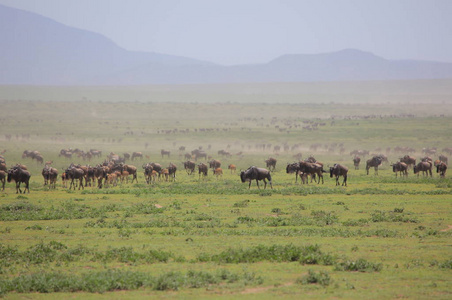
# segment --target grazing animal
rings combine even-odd
[[[169,170],[166,168],[165,168],[161,170],[161,173],[164,177],[166,182],[167,180],[168,182],[169,174]]]
[[[70,189],[73,187],[75,191],[76,184],[75,180],[78,180],[79,182],[79,191],[82,187],[84,190],[83,181],[83,180],[85,173],[83,170],[72,165],[64,172],[66,173],[69,180],[71,180],[71,182],[69,188]]]
[[[170,151],[162,149],[161,152],[162,159],[165,155],[169,158],[170,156]]]
[[[359,170],[359,166],[361,159],[359,156],[355,156],[353,159],[353,163],[355,168],[355,170]]]
[[[409,167],[414,167],[414,166],[416,163],[416,158],[413,157],[408,155],[406,155],[401,158],[400,157],[400,162],[406,163],[409,169]]]
[[[288,174],[295,173],[296,181],[294,182],[298,183],[297,182],[298,176],[304,185],[306,177],[304,173],[300,171],[299,163],[288,163],[287,167],[286,168],[286,173]]]
[[[366,161],[366,167],[367,175],[369,175],[369,169],[374,166],[375,174],[378,175],[378,168],[381,164],[382,162],[382,158],[379,156],[375,156],[370,159]]]
[[[207,160],[207,153],[199,149],[196,149],[191,152],[191,153],[194,157],[196,162],[198,159],[199,158],[205,158],[203,159]]]
[[[43,178],[44,176],[44,186],[48,184],[49,185],[49,189],[53,187],[55,190],[56,186],[56,183],[58,175],[58,170],[55,168],[51,167],[48,165],[47,165],[43,168],[42,173]]]
[[[437,173],[440,173],[440,177],[444,178],[445,176],[445,174],[447,170],[447,164],[445,162],[441,162],[436,166],[437,168]]]
[[[138,158],[143,159],[143,155],[142,152],[133,152],[131,158],[132,162],[135,158]]]
[[[20,187],[21,183],[25,183],[25,188],[23,192],[24,194],[28,189],[28,193],[30,192],[29,187],[29,182],[31,175],[28,171],[21,168],[16,165],[9,170],[8,171],[7,182],[10,183],[13,179],[16,183],[16,193],[22,193],[22,191]]]
[[[414,174],[417,174],[419,177],[419,172],[423,171],[423,176],[428,176],[429,174],[431,178],[432,176],[432,163],[429,161],[422,161],[413,167]]]
[[[336,186],[340,185],[339,184],[339,177],[342,176],[343,176],[343,181],[342,186],[347,186],[347,179],[348,169],[347,167],[340,164],[334,164],[334,166],[332,167],[330,167],[330,177],[331,179],[334,175],[336,178]]]
[[[187,161],[185,162],[184,163],[184,168],[186,171],[188,175],[194,174],[193,173],[195,169],[196,165],[193,161]]]
[[[221,162],[218,160],[212,159],[214,160],[209,161],[209,167],[213,169],[214,171],[217,168],[221,167]]]
[[[138,184],[137,177],[137,168],[135,166],[131,165],[128,165],[126,164],[122,166],[122,170],[120,171],[127,171],[131,176],[132,174],[132,179],[131,183],[133,183],[135,179],[136,184],[137,182]]]
[[[274,171],[276,166],[277,160],[275,158],[271,157],[266,160],[265,161],[266,165],[269,170],[270,171]]]
[[[6,173],[7,169],[6,163],[2,162],[4,163],[0,163],[0,170],[5,171]]]
[[[236,172],[236,165],[232,164],[230,164],[229,163],[228,168],[231,172],[231,174]]]
[[[272,189],[272,180],[271,175],[269,170],[263,168],[259,168],[254,166],[250,166],[247,170],[243,171],[241,171],[240,176],[242,183],[249,181],[249,188],[250,188],[252,180],[256,180],[257,185],[260,190],[259,183],[259,181],[262,180],[264,181],[264,189],[266,188],[267,184],[267,179],[269,182]]]
[[[0,181],[2,184],[2,189],[4,192],[6,179],[7,177],[7,173],[5,171],[1,170],[0,171]]]
[[[203,163],[202,163],[198,165],[198,168],[199,178],[203,177],[207,177],[208,173],[208,168],[207,164]]]
[[[403,176],[408,177],[408,166],[406,163],[402,162],[398,162],[392,165],[393,169],[393,173],[394,172],[397,178],[398,174],[398,172],[401,178]]]
[[[323,165],[319,163],[312,163],[304,161],[298,162],[299,166],[299,171],[303,173],[311,176],[311,183],[314,178],[314,182],[315,180],[315,176],[316,174],[319,178],[317,183],[319,184],[320,183],[320,179],[322,179],[322,184],[324,183],[323,174],[327,171],[323,170]]]
[[[214,170],[214,174],[217,178],[221,176],[222,178],[223,172],[222,168],[217,168]]]
[[[440,156],[439,154],[439,159],[440,161],[445,163],[447,166],[448,162],[448,157],[445,157],[447,156],[441,154]]]
[[[176,176],[177,166],[175,165],[176,164],[170,163],[167,169],[168,169],[168,175],[170,176],[171,180],[171,181],[175,181],[176,180]]]

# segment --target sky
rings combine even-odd
[[[15,0],[0,0],[0,4],[37,13],[69,26],[100,33],[127,50],[153,52],[189,57],[225,65],[264,63],[285,54],[307,54],[331,52],[352,48],[370,52],[388,59],[410,59],[452,62],[452,0],[286,0]]]

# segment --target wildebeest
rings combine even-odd
[[[327,171],[323,170],[323,165],[320,163],[312,163],[304,161],[301,161],[297,164],[299,164],[299,171],[303,173],[303,174],[310,175],[311,177],[311,183],[314,178],[314,182],[315,180],[315,176],[316,174],[319,178],[317,183],[319,184],[320,183],[320,179],[322,179],[322,184],[324,183],[323,174]]]
[[[374,167],[375,171],[375,174],[378,175],[378,168],[381,164],[382,162],[382,158],[379,156],[375,156],[370,159],[366,161],[366,167],[367,175],[369,175],[369,169],[372,167]]]
[[[441,161],[440,163],[439,161],[439,165],[438,163],[436,167],[437,169],[437,173],[440,173],[440,177],[445,177],[445,174],[447,170],[447,165],[446,163]]]
[[[142,152],[133,152],[131,158],[132,162],[135,158],[139,158],[142,159],[143,157],[143,156]]]
[[[359,170],[359,166],[361,159],[359,156],[355,156],[353,159],[353,163],[354,163],[355,170]]]
[[[439,154],[439,159],[440,161],[445,163],[447,166],[448,162],[448,157],[445,157],[447,156],[441,154],[440,156]]]
[[[406,163],[408,167],[413,166],[416,164],[416,158],[413,157],[408,155],[406,155],[401,158],[400,157],[400,162]]]
[[[24,194],[28,189],[28,193],[30,192],[29,187],[29,182],[31,175],[28,171],[21,168],[16,165],[9,170],[8,171],[7,182],[10,183],[13,179],[16,183],[16,193],[22,193],[22,191],[20,188],[20,184],[23,183],[25,184],[25,188],[23,192]]]
[[[168,173],[171,179],[171,181],[175,181],[176,180],[176,176],[177,166],[174,164],[170,162],[170,163],[167,169],[168,169]]]
[[[397,178],[399,172],[400,176],[408,176],[408,166],[406,163],[402,162],[396,162],[396,163],[392,165],[393,169],[394,174],[395,172],[395,174]]]
[[[305,183],[305,179],[306,177],[304,173],[300,171],[299,163],[288,163],[286,167],[286,173],[288,174],[295,173],[296,179],[296,183],[299,176],[303,184]]]
[[[268,180],[270,184],[270,185],[272,189],[272,180],[271,176],[270,171],[264,168],[259,168],[254,166],[250,166],[247,170],[243,171],[241,171],[240,176],[242,183],[249,181],[249,188],[250,188],[252,180],[256,180],[257,185],[260,190],[259,183],[259,181],[262,180],[264,181],[264,189],[266,188],[267,182],[266,180]]]
[[[170,156],[170,151],[162,149],[161,150],[161,154],[162,158],[166,155],[169,159]]]
[[[2,184],[2,189],[4,192],[6,179],[7,177],[7,173],[5,171],[1,170],[0,171],[0,181]]]
[[[44,186],[48,184],[49,185],[49,189],[53,187],[55,190],[58,174],[58,170],[55,168],[51,167],[48,165],[47,165],[43,168],[42,173],[42,175],[44,179]]]
[[[217,168],[221,167],[221,162],[218,160],[212,159],[214,160],[209,161],[209,167],[213,169],[214,171]]]
[[[121,171],[127,171],[131,176],[132,174],[132,180],[131,182],[133,183],[134,179],[136,183],[138,183],[137,178],[137,168],[135,166],[131,165],[124,164]]]
[[[83,180],[85,173],[83,170],[83,169],[75,167],[76,166],[72,165],[67,169],[65,170],[68,180],[72,180],[71,181],[69,188],[70,189],[73,187],[75,191],[76,184],[75,180],[78,180],[79,182],[79,191],[82,187],[84,190],[83,181]]]
[[[415,165],[413,169],[415,175],[416,173],[419,177],[419,172],[423,171],[423,176],[430,175],[431,178],[432,176],[432,163],[428,161],[424,161],[423,163],[422,161]]]
[[[184,168],[186,171],[188,175],[194,174],[193,173],[195,169],[196,165],[193,161],[187,161],[182,164],[184,164]]]
[[[198,158],[202,158],[207,159],[207,155],[206,152],[203,151],[199,149],[196,149],[192,151],[191,154],[194,155],[195,160],[196,162]]]
[[[343,176],[343,181],[342,186],[347,186],[347,179],[348,169],[347,167],[340,164],[334,164],[334,166],[332,167],[330,167],[330,176],[332,179],[333,175],[336,177],[336,186],[339,185],[339,177],[342,176]]]
[[[265,161],[266,165],[269,170],[270,171],[274,171],[276,166],[277,160],[275,158],[271,157],[266,160]]]
[[[200,176],[206,177],[208,174],[208,168],[207,164],[203,163],[202,163],[198,165],[198,171],[200,179],[202,177]]]

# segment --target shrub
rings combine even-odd
[[[307,276],[306,275],[301,278],[297,279],[297,283],[306,284],[319,284],[323,286],[328,286],[332,281],[328,273],[323,271],[320,271],[317,273],[309,268]]]
[[[341,262],[335,266],[335,270],[342,271],[349,271],[370,272],[377,272],[381,271],[383,266],[382,263],[375,263],[369,262],[366,260],[361,258],[355,261],[349,260],[342,262]]]

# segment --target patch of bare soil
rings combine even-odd
[[[252,294],[265,292],[273,288],[277,287],[277,286],[270,286],[266,287],[255,287],[246,289],[241,292],[241,294]],[[294,282],[290,282],[283,284],[278,286],[278,288],[280,286],[285,287],[290,286],[294,284]]]
[[[452,230],[452,225],[448,225],[447,228],[440,230],[441,232],[445,232],[451,230]]]

